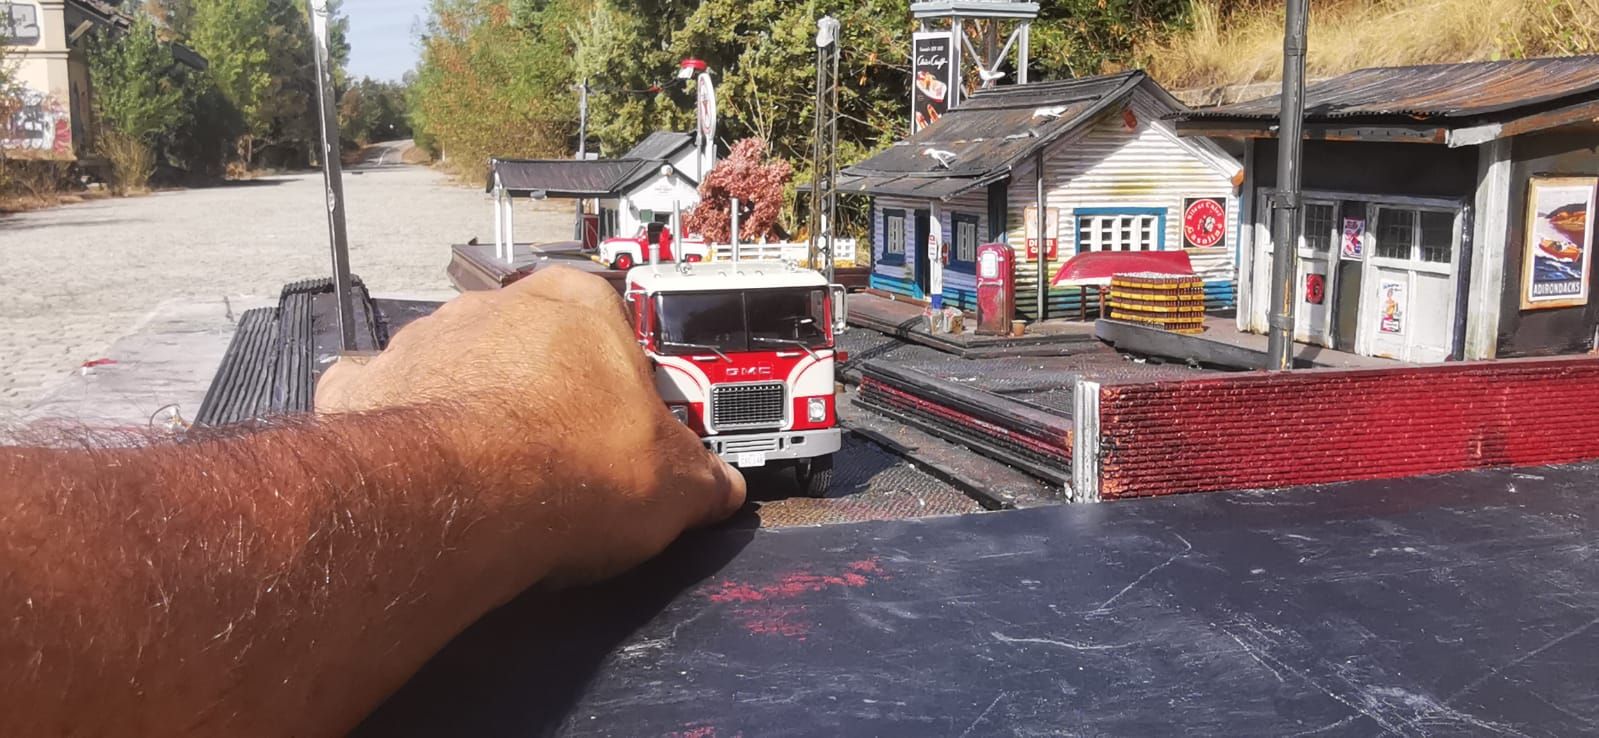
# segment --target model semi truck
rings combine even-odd
[[[828,283],[819,272],[780,262],[734,262],[664,263],[636,267],[627,273],[625,294],[637,338],[652,363],[658,391],[675,416],[699,435],[706,447],[737,468],[788,467],[805,495],[826,496],[832,479],[833,455],[842,446],[835,405],[835,364],[840,360],[834,339],[845,327],[844,287]]]

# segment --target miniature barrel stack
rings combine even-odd
[[[1203,279],[1193,275],[1177,275],[1149,272],[1137,272],[1113,275],[1110,286],[1109,306],[1111,318],[1153,327],[1177,333],[1194,334],[1203,332],[1205,303]]]

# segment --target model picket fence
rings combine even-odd
[[[772,243],[741,243],[737,245],[739,259],[750,261],[787,261],[809,267],[809,242],[774,242]],[[853,239],[840,239],[835,242],[835,258],[834,262],[836,267],[855,267],[856,241]],[[733,244],[710,244],[711,260],[720,262],[733,260]]]

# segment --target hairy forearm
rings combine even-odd
[[[538,543],[539,528],[559,525],[529,508],[552,497],[528,491],[555,462],[536,453],[521,457],[518,470],[495,469],[470,453],[472,445],[444,435],[451,426],[448,409],[413,409],[289,424],[246,435],[130,448],[0,449],[0,683],[0,735],[55,732],[297,734],[341,732],[470,621],[549,572],[549,550]]]

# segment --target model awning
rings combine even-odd
[[[947,199],[1003,179],[1008,175],[1008,171],[986,173],[977,177],[864,176],[840,174],[837,188],[842,192],[918,198]],[[807,184],[803,189],[810,189]]]

